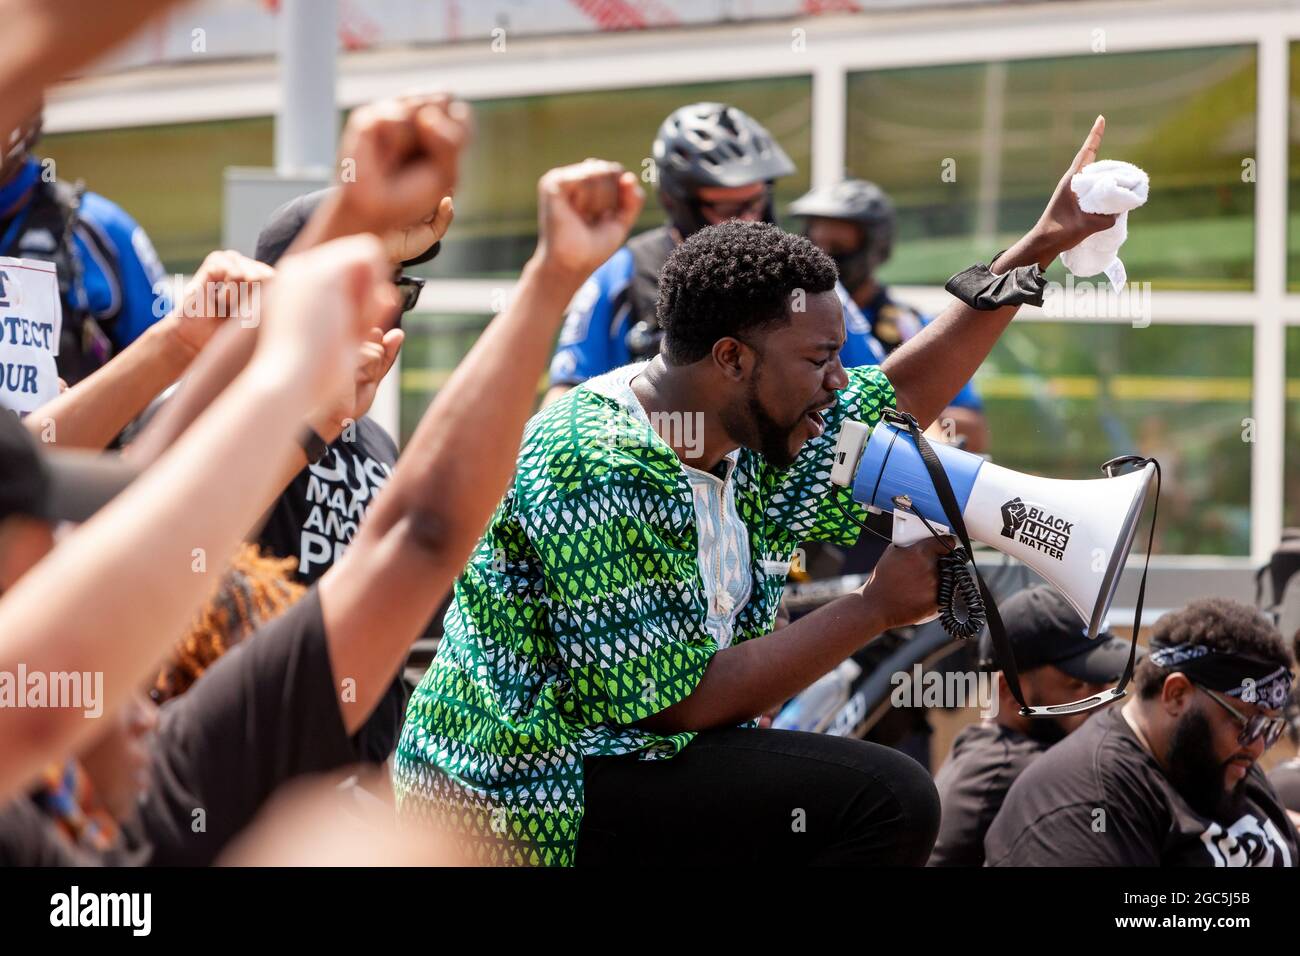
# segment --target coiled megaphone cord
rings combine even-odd
[[[939,559],[938,565],[939,581],[938,604],[940,611],[939,621],[944,630],[954,639],[967,640],[980,634],[987,623],[986,609],[977,583],[967,567],[969,558],[964,549],[959,547]],[[963,613],[959,615],[957,604],[958,600]]]
[[[979,587],[968,566],[972,559],[965,547],[949,545],[924,515],[914,508],[907,497],[899,496],[894,499],[896,509],[905,510],[920,520],[933,537],[949,549],[938,561],[938,594],[937,605],[940,611],[939,621],[944,630],[954,639],[965,640],[980,635],[987,622],[987,613]],[[960,599],[960,615],[956,599]]]

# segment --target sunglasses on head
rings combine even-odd
[[[1262,736],[1265,741],[1265,748],[1270,747],[1277,742],[1287,725],[1286,717],[1274,717],[1258,714],[1248,717],[1242,715],[1219,693],[1199,684],[1193,684],[1232,715],[1241,727],[1237,742],[1245,748]]]

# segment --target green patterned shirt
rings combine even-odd
[[[594,378],[536,414],[526,427],[515,476],[456,587],[438,654],[412,696],[395,757],[394,785],[400,813],[470,835],[472,848],[483,863],[571,865],[583,811],[583,757],[638,752],[643,759],[666,759],[690,743],[693,733],[660,736],[632,725],[690,695],[718,646],[706,627],[708,611],[699,565],[698,534],[693,496],[680,459],[628,403],[626,384],[644,367],[635,364]],[[852,544],[860,530],[843,512],[865,515],[828,477],[840,426],[847,418],[873,424],[894,400],[893,388],[878,367],[849,369],[850,382],[827,413],[825,434],[807,443],[790,469],[778,470],[757,453],[743,448],[731,473],[738,512],[748,530],[752,584],[749,599],[735,616],[734,642],[770,633],[794,550],[803,540]]]

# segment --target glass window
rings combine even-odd
[[[676,107],[698,101],[723,101],[747,111],[767,127],[791,157],[798,171],[777,184],[777,204],[781,207],[806,191],[810,182],[811,130],[811,81],[806,77],[797,77],[500,99],[475,103],[476,139],[462,168],[453,238],[425,274],[446,277],[492,277],[516,274],[532,250],[536,239],[536,182],[547,169],[593,156],[621,162],[627,169],[642,173],[658,126]],[[665,217],[647,183],[647,203],[637,231],[661,225]]]
[[[1288,527],[1300,526],[1300,326],[1286,329],[1286,384],[1284,474],[1284,524]]]
[[[401,354],[401,370],[400,445],[404,447],[431,402],[491,319],[492,315],[454,314],[437,314],[425,312],[412,312],[404,316],[403,325],[406,335]],[[539,380],[539,396],[542,384]]]
[[[273,162],[273,126],[270,118],[249,119],[61,134],[44,137],[37,154],[55,159],[58,177],[68,181],[85,180],[87,188],[106,197],[125,209],[149,234],[166,268],[172,272],[192,272],[209,252],[222,246],[223,174],[227,165],[268,166]]]
[[[847,92],[847,167],[851,174],[878,181],[898,205],[898,243],[883,278],[897,283],[940,284],[961,267],[1004,248],[1031,227],[1097,114],[1106,114],[1108,126],[1101,156],[1134,162],[1151,175],[1151,200],[1130,217],[1130,236],[1122,252],[1130,277],[1159,289],[1249,290],[1253,280],[1253,182],[1243,181],[1255,152],[1257,54],[1254,47],[1226,47],[913,68],[850,74]]]
[[[1300,291],[1300,122],[1296,121],[1300,113],[1300,41],[1291,43],[1289,62],[1289,114],[1291,118],[1289,129],[1288,172],[1288,286],[1289,291]]]
[[[1243,435],[1251,407],[1252,369],[1252,331],[1240,326],[1152,326],[1067,322],[1013,322],[975,378],[990,420],[992,456],[1000,464],[1033,474],[1072,479],[1102,477],[1098,467],[1109,458],[1134,452],[1157,458],[1163,477],[1156,551],[1165,553],[1243,555],[1249,553],[1250,445]]]

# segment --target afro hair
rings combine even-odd
[[[715,342],[724,337],[744,338],[745,333],[788,321],[790,299],[797,289],[811,295],[833,290],[838,274],[834,261],[804,237],[788,233],[769,223],[734,220],[704,228],[690,236],[672,252],[661,271],[656,314],[664,335],[664,353],[670,364],[681,365],[697,362],[709,354]]]

